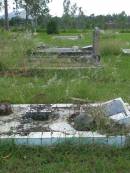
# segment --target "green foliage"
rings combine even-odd
[[[121,33],[130,33],[130,30],[128,29],[124,29],[119,32]]]
[[[101,67],[95,68],[88,67],[85,63],[78,63],[65,58],[59,58],[50,56],[49,58],[43,56],[39,57],[35,56],[31,59],[30,55],[32,48],[40,42],[52,47],[54,46],[61,47],[71,47],[77,45],[81,47],[87,44],[91,44],[91,37],[92,33],[88,30],[84,35],[83,33],[84,38],[76,41],[61,40],[55,39],[50,35],[45,34],[47,33],[40,33],[36,36],[31,36],[31,39],[28,38],[28,33],[14,33],[0,32],[0,60],[2,68],[6,66],[6,72],[0,76],[0,100],[7,100],[13,103],[58,103],[56,102],[64,103],[68,103],[72,102],[71,98],[73,97],[85,99],[91,102],[100,101],[104,101],[118,97],[122,97],[124,99],[129,102],[130,101],[129,92],[130,80],[129,76],[130,72],[130,65],[129,56],[125,56],[121,53],[120,49],[123,45],[123,47],[130,47],[125,43],[129,43],[130,37],[130,33],[120,33],[113,38],[107,39],[101,37]],[[77,35],[77,33],[62,33],[62,35]],[[74,68],[77,67],[85,67],[84,69]],[[66,67],[75,67],[66,70]],[[60,69],[65,67],[65,69]],[[50,67],[49,69],[46,67]]]
[[[11,33],[5,32],[0,31],[0,57],[1,69],[6,67],[6,69],[11,68],[18,68],[16,67],[20,66],[22,67],[25,62],[24,62],[26,54],[26,52],[28,49],[32,49],[34,45],[34,43],[31,39],[31,34],[29,33],[23,33],[19,32],[15,33],[9,32]]]
[[[129,173],[130,167],[130,148],[119,148],[111,147],[100,145],[75,145],[70,142],[70,143],[61,144],[56,146],[50,147],[37,147],[17,146],[10,143],[6,143],[0,144],[0,173],[8,173],[12,172],[23,173],[59,173],[63,172],[64,173],[82,173],[86,172],[92,173],[96,172],[97,173]]]
[[[47,27],[47,34],[58,34],[59,33],[58,28],[57,22],[53,19],[52,19],[48,22]]]
[[[6,65],[1,62],[0,63],[0,71],[4,71],[7,70]]]
[[[48,13],[48,6],[47,6],[50,1],[51,0],[15,0],[19,6],[25,8],[26,12],[33,17],[38,17],[39,15]]]
[[[115,40],[111,40],[113,39],[109,40],[109,38],[105,43],[104,40],[101,44],[101,54],[104,56],[111,55],[115,55],[116,56],[121,54],[121,49],[124,45],[123,46],[123,42],[122,42],[118,40],[119,41]]]

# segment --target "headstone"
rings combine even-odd
[[[103,108],[107,116],[112,116],[120,113],[124,113],[126,116],[127,114],[123,104],[120,100],[114,100],[110,102],[103,105]]]
[[[98,60],[99,62],[100,58],[100,51],[99,44],[100,36],[100,32],[99,28],[96,27],[94,31],[93,32],[93,54],[94,58]]]

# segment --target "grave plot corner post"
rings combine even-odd
[[[100,30],[97,26],[93,32],[93,54],[94,60],[95,58],[98,63],[100,60],[100,48],[99,44],[100,38]]]

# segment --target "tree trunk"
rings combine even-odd
[[[32,29],[33,33],[36,33],[37,31],[37,17],[35,16],[33,17],[31,18],[33,18],[32,21]]]
[[[4,0],[5,12],[5,28],[8,32],[9,28],[9,24],[8,13],[8,0]]]
[[[28,8],[26,4],[26,29],[28,29],[28,15],[29,17],[28,12]]]
[[[35,34],[37,31],[37,18],[36,15],[34,21],[35,19],[35,26],[34,30]]]

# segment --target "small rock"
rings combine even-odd
[[[0,103],[0,116],[9,115],[13,112],[12,109],[11,104],[5,103]]]
[[[77,130],[89,130],[91,127],[94,120],[94,118],[90,115],[85,112],[83,112],[79,114],[74,120],[74,126],[76,129]]]

